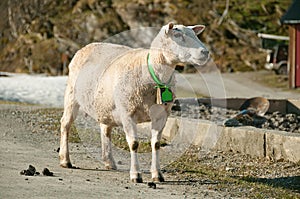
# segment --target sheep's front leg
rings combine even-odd
[[[159,152],[160,146],[160,142],[162,131],[165,125],[167,118],[167,113],[163,105],[155,105],[151,107],[150,112],[150,116],[152,124],[151,127],[152,138],[151,138],[152,158],[151,170],[152,178],[153,181],[163,182],[164,180],[163,176],[161,172],[160,165]]]
[[[136,124],[131,117],[126,117],[128,118],[124,118],[122,122],[124,131],[125,131],[126,135],[126,139],[128,143],[130,151],[131,157],[130,177],[131,181],[137,183],[141,183],[143,182],[142,177],[139,166],[138,155],[137,157],[138,148],[139,144],[137,136],[137,131]]]
[[[111,127],[108,126],[104,124],[100,124],[101,131],[101,135],[102,151],[102,158],[104,162],[106,169],[112,169],[116,170],[117,168],[114,160],[112,155],[111,140]]]

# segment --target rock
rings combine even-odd
[[[36,170],[34,166],[30,165],[29,164],[29,168],[26,170],[21,171],[20,173],[21,175],[30,176],[34,176],[36,174]]]
[[[156,184],[153,182],[148,182],[148,187],[151,188],[156,189]]]
[[[235,118],[231,118],[233,119],[230,119],[226,121],[225,121],[224,125],[228,127],[235,127],[240,125],[239,121]]]
[[[209,120],[213,122],[220,123],[225,120],[224,125],[233,127],[236,126],[243,126],[241,125],[248,126],[246,125],[253,126],[259,128],[278,130],[290,132],[298,132],[300,128],[299,124],[300,120],[300,117],[294,114],[288,114],[284,115],[279,112],[275,112],[270,114],[266,114],[263,116],[259,116],[254,114],[250,115],[249,114],[239,115],[238,118],[232,118],[240,112],[233,110],[229,110],[224,108],[214,107],[203,104],[199,104],[199,106],[191,105],[187,103],[183,103],[179,104],[177,101],[172,109],[171,116],[174,117],[178,117]]]
[[[44,174],[42,175],[49,176],[53,176],[53,172],[49,172],[51,171],[47,168],[44,168],[42,172]]]

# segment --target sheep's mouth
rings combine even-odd
[[[205,56],[207,57],[202,57],[198,59],[194,58],[193,57],[192,61],[195,66],[200,66],[204,65],[210,61],[211,60],[211,56]]]

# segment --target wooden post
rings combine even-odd
[[[289,43],[289,55],[288,60],[289,78],[289,87],[291,88],[295,88],[295,64],[296,46],[295,42],[296,36],[296,30],[294,25],[289,25],[289,38],[290,36]]]
[[[300,25],[299,23],[294,25],[295,31],[295,38],[294,42],[295,48],[295,88],[299,88],[300,86]]]

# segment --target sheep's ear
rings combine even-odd
[[[169,23],[168,23],[165,30],[165,34],[168,35],[170,32],[171,29],[172,31],[174,24],[175,23],[171,22]]]
[[[196,35],[198,35],[203,32],[203,31],[205,28],[205,26],[203,25],[196,25],[194,26],[187,26],[190,28],[194,31]]]

